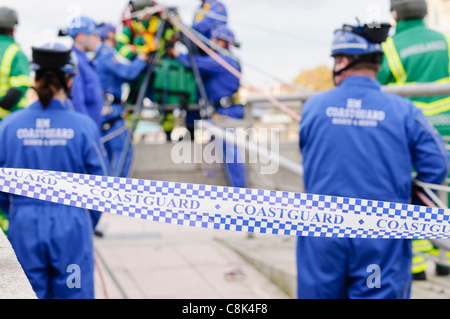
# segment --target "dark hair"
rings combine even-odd
[[[359,62],[351,67],[350,68],[350,69],[355,70],[368,69],[374,71],[378,73],[381,67],[382,55],[370,55],[357,57],[353,56],[344,54],[340,54],[335,56],[338,62],[339,61],[343,59],[341,58],[345,58],[349,59],[349,63],[352,63],[355,59],[359,59]]]
[[[38,96],[40,102],[46,110],[51,100],[54,96],[56,92],[63,88],[68,92],[68,90],[66,82],[68,78],[64,72],[57,70],[46,69],[48,70],[40,70],[36,71],[36,83],[34,89]]]

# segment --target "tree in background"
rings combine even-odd
[[[328,90],[334,87],[334,83],[333,79],[332,70],[325,66],[319,66],[314,69],[308,70],[302,70],[298,76],[293,80],[293,83],[300,86],[313,91]]]

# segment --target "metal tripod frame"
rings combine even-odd
[[[132,141],[132,136],[135,130],[142,111],[143,105],[143,101],[148,90],[150,82],[151,77],[153,73],[156,63],[156,57],[158,53],[158,50],[156,50],[151,53],[151,60],[147,68],[144,80],[141,87],[137,98],[135,107],[133,115],[133,119],[131,127],[128,130],[126,141],[122,152],[118,167],[114,174],[115,177],[120,177],[124,167],[127,155],[131,145]],[[163,35],[165,29],[166,23],[166,19],[161,18],[161,23],[159,28],[154,38],[160,41]]]
[[[123,170],[128,152],[130,148],[132,136],[135,130],[142,111],[143,104],[143,100],[150,84],[150,79],[154,70],[157,51],[153,51],[152,54],[152,59],[147,69],[145,77],[139,92],[133,116],[133,121],[131,126],[128,130],[127,138],[123,149],[117,170],[114,172],[114,176],[119,177]],[[184,43],[188,49],[190,62],[198,89],[201,97],[204,102],[203,108],[205,117],[208,117],[207,109],[211,106],[207,95],[205,87],[202,80],[200,72],[193,53],[192,42],[183,34]],[[162,18],[160,27],[157,32],[155,38],[159,40],[162,38],[167,20]],[[165,112],[165,102],[164,104],[164,114]],[[170,69],[166,72],[170,73]]]
[[[188,38],[183,34],[183,40],[187,48],[189,53],[189,57],[191,65],[194,75],[200,94],[201,97],[204,102],[203,108],[205,112],[205,116],[207,117],[207,110],[210,106],[210,102],[207,95],[206,90],[204,86],[198,66],[194,56],[192,44],[191,40]]]
[[[164,88],[162,94],[160,108],[160,120],[161,122],[164,121],[166,110],[166,106],[168,98],[169,92],[169,86],[171,66],[170,64],[167,69],[167,72],[164,83]]]

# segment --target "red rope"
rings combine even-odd
[[[170,19],[172,23],[178,27],[186,36],[215,60],[227,70],[239,79],[242,80],[243,78],[242,73],[237,70],[223,59],[223,58],[207,46],[175,18]],[[300,123],[302,117],[296,113],[279,101],[272,96],[265,93],[264,91],[252,86],[249,87],[256,90],[265,96],[265,98],[281,109],[283,111],[291,116]]]
[[[94,256],[94,260],[97,270],[98,270],[102,285],[106,300],[107,299],[109,299],[108,291],[107,290],[106,285],[100,265],[95,255]]]
[[[426,195],[421,192],[417,190],[415,192],[424,203],[429,207],[437,208],[437,207]]]

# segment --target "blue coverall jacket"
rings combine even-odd
[[[410,203],[412,194],[412,172],[414,167],[418,173],[417,178],[426,183],[441,184],[446,177],[449,169],[448,153],[441,137],[418,108],[404,98],[383,92],[376,80],[362,76],[351,76],[334,89],[314,97],[305,103],[300,126],[300,146],[303,158],[306,193],[401,203]],[[411,271],[412,252],[410,240],[315,238],[299,237],[297,249],[298,267],[298,298],[390,298],[408,298],[412,278]],[[381,289],[370,289],[366,281],[371,274],[367,269],[371,265],[378,265],[381,270]]]
[[[98,50],[93,63],[100,78],[101,86],[104,92],[112,94],[116,99],[120,100],[122,96],[122,85],[127,82],[131,82],[137,79],[145,68],[147,63],[137,58],[127,64],[124,63],[125,59],[119,56],[119,55],[115,49],[104,44],[103,43]]]
[[[100,78],[102,89],[104,93],[108,93],[113,95],[117,101],[121,101],[122,91],[122,84],[136,80],[147,66],[146,62],[136,58],[130,64],[121,63],[119,59],[124,59],[119,57],[115,49],[103,44],[99,49],[94,60],[94,64]],[[108,153],[109,160],[111,164],[111,172],[116,175],[124,145],[128,136],[128,131],[125,121],[120,117],[124,110],[123,106],[119,103],[114,103],[110,114],[102,116],[102,125],[111,121],[112,125],[106,130],[102,130],[103,139]],[[119,177],[128,177],[129,169],[131,165],[133,154],[132,145],[128,152],[126,160],[122,171]]]
[[[201,13],[195,15],[192,27],[197,31],[209,39],[211,36],[211,31],[218,26],[223,24],[227,24],[227,12],[225,6],[220,2],[216,0],[207,0],[200,8],[210,12],[213,15],[209,16],[207,14]]]
[[[217,105],[223,97],[230,97],[238,91],[240,83],[238,78],[232,74],[216,61],[208,56],[195,55],[195,60],[198,68],[203,78],[206,92],[208,97],[214,105]],[[235,146],[233,154],[227,154],[227,148],[225,140],[222,144],[223,148],[224,167],[229,186],[243,188],[247,186],[247,175],[246,166],[241,159],[239,150]],[[236,119],[240,119],[244,117],[243,105],[233,105],[228,108],[216,107],[216,112],[223,115]],[[188,68],[192,67],[188,55],[180,54],[177,59],[181,63]],[[240,66],[235,61],[228,57],[224,57],[225,61],[231,65],[236,69],[240,71]]]
[[[74,78],[71,92],[71,96],[75,110],[82,113],[90,116],[95,122],[101,131],[102,120],[101,113],[104,103],[104,96],[102,92],[102,88],[99,77],[93,64],[89,60],[86,55],[86,53],[79,50],[75,47],[73,48],[78,60],[78,73]]]
[[[206,92],[213,105],[217,106],[223,97],[230,97],[239,90],[240,82],[238,78],[209,56],[195,55],[195,61],[204,81],[204,84]],[[238,119],[242,118],[244,115],[242,105],[234,105],[228,108],[216,107],[217,113]],[[190,61],[189,56],[185,54],[180,54],[177,59],[181,63],[188,68],[192,68]],[[239,71],[241,71],[239,64],[229,57],[221,56],[225,61]]]
[[[94,269],[92,235],[92,228],[89,212],[84,209],[1,193],[0,202],[3,209],[8,212],[10,223],[9,238],[17,256],[38,298],[42,299],[62,298],[94,298],[94,288],[93,275]],[[4,119],[0,128],[0,167],[60,171],[104,176],[108,174],[102,150],[98,129],[92,119],[85,115],[68,109],[67,105],[52,99],[46,110],[38,100],[28,108],[11,114]],[[81,284],[81,289],[68,289],[67,280],[73,272],[67,270],[70,265],[79,265]]]
[[[92,63],[86,55],[86,53],[81,51],[75,47],[72,47],[77,57],[78,67],[78,74],[74,77],[71,92],[72,103],[74,108],[76,111],[87,115],[91,117],[97,125],[99,132],[101,132],[102,120],[101,114],[104,103],[104,97],[101,86],[100,79]],[[91,215],[93,225],[97,225],[101,217],[100,212],[93,212]]]

